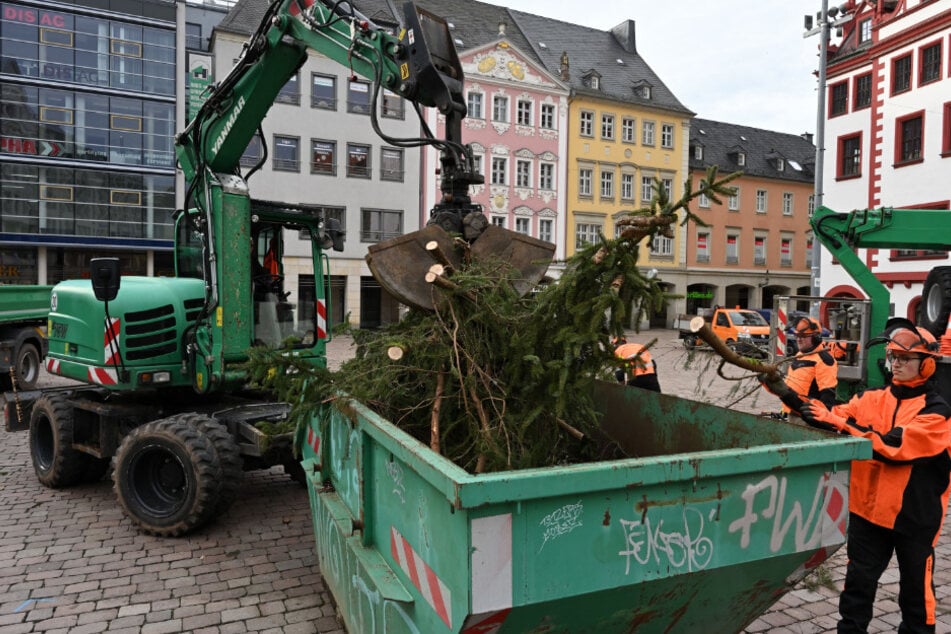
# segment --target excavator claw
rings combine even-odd
[[[366,260],[373,275],[384,289],[401,302],[411,307],[427,311],[434,310],[438,291],[424,278],[432,265],[438,263],[458,269],[462,266],[462,256],[452,237],[438,225],[430,225],[421,230],[369,246]],[[470,246],[470,256],[477,260],[492,257],[508,262],[520,273],[513,284],[517,292],[523,296],[541,281],[554,255],[556,245],[490,224]],[[434,242],[438,249],[438,254],[428,247]],[[447,262],[439,261],[444,256]]]

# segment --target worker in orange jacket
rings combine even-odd
[[[799,352],[789,363],[784,381],[793,394],[781,395],[783,391],[772,389],[766,381],[763,386],[769,391],[781,396],[783,417],[798,418],[801,402],[811,398],[818,398],[828,407],[832,407],[835,402],[838,377],[838,364],[836,359],[826,348],[822,338],[822,328],[818,321],[810,317],[803,317],[793,326]]]
[[[802,405],[803,418],[809,423],[871,440],[874,454],[871,460],[853,461],[850,480],[848,562],[844,589],[840,597],[838,632],[866,632],[872,616],[878,580],[895,552],[900,572],[899,604],[903,618],[898,633],[934,632],[936,602],[933,577],[934,551],[947,508],[951,468],[951,408],[928,381],[935,371],[939,347],[932,335],[923,328],[902,328],[891,332],[885,352],[893,374],[891,385],[865,391],[831,410],[817,398]]]
[[[621,360],[621,366],[616,374],[617,382],[626,382],[626,384],[639,387],[657,392],[661,392],[657,374],[657,366],[646,346],[636,343],[619,342],[620,344],[615,349],[615,356]]]

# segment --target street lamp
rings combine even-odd
[[[826,85],[828,47],[831,26],[839,26],[851,20],[851,16],[846,13],[845,5],[841,8],[828,6],[828,0],[822,0],[821,10],[816,16],[818,24],[813,25],[813,15],[806,15],[804,19],[804,38],[820,34],[820,60],[818,74],[818,87],[816,135],[816,157],[814,181],[814,209],[823,205],[824,138],[825,132]],[[820,269],[821,261],[820,246],[814,235],[810,283],[811,295],[818,297],[820,293]],[[818,304],[814,302],[810,311],[813,317],[818,317]],[[841,12],[842,17],[837,18]]]

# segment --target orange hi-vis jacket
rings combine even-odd
[[[847,433],[872,440],[873,459],[852,461],[849,503],[850,511],[877,525],[933,543],[937,540],[947,508],[951,467],[951,407],[927,385],[914,386],[891,385],[865,391],[848,402],[834,407],[833,413],[847,418]]]
[[[615,349],[615,357],[628,361],[624,366],[626,371],[632,376],[639,376],[655,373],[655,367],[650,352],[642,344],[634,343],[625,343]]]
[[[827,407],[832,407],[835,401],[835,392],[837,385],[838,364],[836,360],[822,343],[812,351],[794,358],[788,366],[785,384],[803,399],[814,398],[821,400]],[[786,412],[792,411],[785,403],[782,408]]]

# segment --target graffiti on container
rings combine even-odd
[[[401,465],[394,461],[388,461],[386,464],[386,470],[393,483],[393,488],[392,492],[398,497],[403,504],[405,504],[405,488],[403,472]]]
[[[838,526],[843,526],[848,510],[843,501],[847,499],[847,478],[839,475],[822,474],[818,480],[812,500],[807,512],[797,499],[787,500],[787,478],[770,475],[757,483],[748,485],[741,495],[744,505],[744,513],[728,525],[729,533],[740,533],[740,548],[750,547],[752,527],[760,521],[771,522],[769,547],[772,552],[778,552],[783,546],[788,535],[792,530],[793,544],[798,552],[829,543],[830,536],[833,540],[839,535]]]
[[[541,552],[547,542],[570,532],[582,526],[581,516],[583,511],[583,504],[579,501],[578,503],[565,505],[544,517],[539,523],[544,528],[542,544],[538,551]]]
[[[713,541],[708,537],[703,535],[705,524],[704,516],[698,509],[687,506],[682,509],[682,524],[670,530],[665,529],[663,517],[655,523],[647,516],[633,521],[621,519],[620,523],[624,531],[625,548],[617,554],[626,558],[625,575],[630,574],[632,560],[642,565],[647,565],[652,559],[655,564],[690,571],[703,570],[709,563],[713,554]]]
[[[354,502],[360,494],[359,475],[362,471],[359,467],[361,441],[359,432],[346,425],[331,425],[329,437],[330,446],[329,453],[331,457],[333,471],[337,476],[335,483],[336,489],[341,498],[349,502]]]

